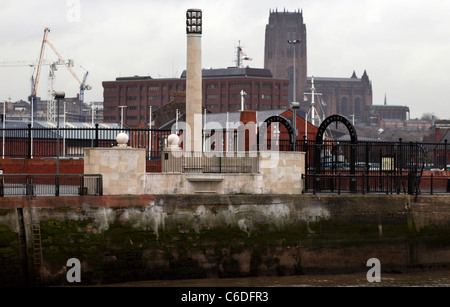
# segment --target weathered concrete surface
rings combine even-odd
[[[146,186],[144,194],[158,195],[197,194],[195,193],[224,195],[241,194],[262,195],[273,194],[301,194],[304,187],[304,180],[302,176],[305,172],[305,152],[268,152],[258,153],[250,153],[250,156],[254,155],[258,159],[259,169],[259,173],[172,173],[168,172],[158,173],[146,173]],[[182,156],[174,157],[170,152],[169,159],[175,159],[166,165],[171,165],[178,158],[179,168],[181,172],[181,162]]]
[[[101,174],[103,183],[103,195],[135,195],[144,194],[145,186],[146,158],[145,149],[141,148],[121,147],[103,148],[98,147],[94,148],[84,148],[84,174]]]
[[[374,257],[380,259],[382,271],[389,272],[450,266],[450,195],[432,196],[419,196],[418,202],[408,195],[175,195],[156,195],[152,196],[90,197],[58,197],[40,198],[40,218],[44,259],[43,280],[50,284],[65,284],[66,260],[74,257],[82,261],[82,283],[107,283],[148,279],[225,277],[322,273],[367,272],[366,261]],[[26,198],[11,198],[7,207],[5,199],[0,199],[0,269],[3,284],[21,284],[24,278],[18,238],[19,229],[17,208],[23,207],[25,225],[29,225],[29,213]]]

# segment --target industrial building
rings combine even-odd
[[[202,69],[202,107],[209,113],[234,112],[241,110],[243,104],[245,109],[257,110],[288,109],[288,93],[289,79],[274,79],[269,69],[230,67],[219,69]],[[123,123],[130,127],[137,127],[142,122],[148,123],[149,119],[150,105],[153,111],[173,100],[177,93],[186,91],[186,72],[184,71],[179,78],[172,78],[168,79],[162,78],[141,77],[137,76],[132,77],[118,78],[114,81],[103,81],[104,95],[104,122],[121,122],[123,112]]]

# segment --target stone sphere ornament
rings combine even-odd
[[[174,134],[170,134],[167,139],[169,148],[176,148],[178,147],[179,139],[178,135]]]
[[[125,133],[119,133],[116,137],[116,142],[117,140],[118,147],[127,147],[127,143],[129,139],[129,136]]]

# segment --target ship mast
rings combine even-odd
[[[253,58],[249,58],[246,53],[242,50],[242,48],[240,44],[240,41],[238,41],[238,43],[236,55],[236,67],[241,68],[243,67],[243,62],[244,60],[251,61],[252,59]]]
[[[320,118],[318,114],[317,110],[315,107],[315,96],[318,95],[322,95],[322,93],[317,93],[314,84],[314,77],[312,77],[311,80],[311,92],[309,93],[303,93],[306,95],[311,95],[311,104],[310,108],[306,114],[305,119],[305,135],[307,138],[307,128],[308,118],[308,114],[311,114],[311,122],[315,127],[315,119],[317,115],[319,123],[320,125]]]

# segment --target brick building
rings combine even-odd
[[[371,113],[372,99],[372,90],[371,83],[365,70],[362,77],[358,78],[355,73],[349,78],[314,77],[314,86],[318,95],[315,99],[315,107],[321,119],[323,119],[323,115],[328,116],[334,114],[339,114],[348,118],[354,119],[359,122],[369,122]],[[307,100],[306,106],[310,107],[311,95],[304,95]],[[312,85],[312,78],[309,76],[307,85],[310,89]]]
[[[409,118],[409,107],[405,106],[383,105],[373,105],[372,107],[373,113],[372,111],[372,116],[377,117],[388,120],[388,119],[395,120],[408,120]]]
[[[204,108],[210,113],[235,112],[241,109],[241,91],[245,92],[245,109],[258,110],[284,109],[288,108],[288,93],[289,79],[273,78],[272,74],[268,69],[230,67],[222,69],[203,69],[202,99]],[[119,106],[124,106],[124,124],[130,127],[136,127],[142,122],[148,122],[150,105],[153,111],[173,100],[176,93],[186,91],[186,72],[184,71],[180,78],[162,79],[164,78],[154,79],[150,77],[138,77],[116,78],[116,81],[103,81],[104,95],[104,122],[121,122],[121,111]]]
[[[450,140],[450,120],[438,120],[433,122],[431,127],[430,128],[429,132],[430,132],[428,136],[424,137],[424,142],[439,143],[444,143],[445,140]],[[450,162],[450,158],[449,156],[449,160]]]

